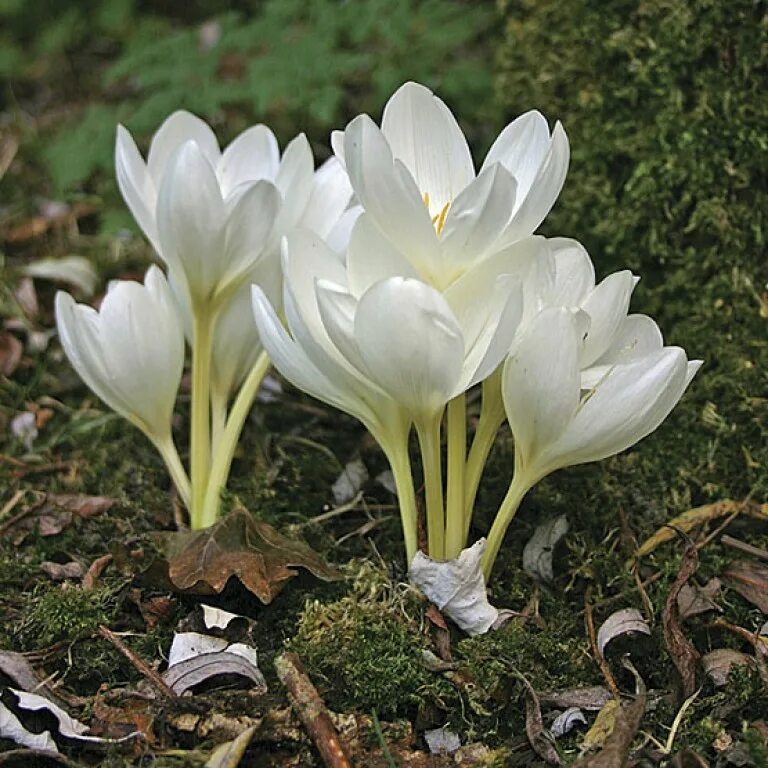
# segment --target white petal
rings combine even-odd
[[[353,228],[357,220],[363,211],[362,207],[358,205],[354,205],[345,211],[327,235],[325,239],[327,244],[331,250],[339,256],[340,260],[344,261],[346,252],[349,244]]]
[[[221,154],[218,143],[214,133],[205,121],[186,111],[181,110],[173,113],[163,123],[154,135],[151,142],[148,154],[147,162],[149,173],[154,182],[155,187],[159,189],[169,161],[174,152],[183,144],[189,141],[194,141],[214,169],[217,165]]]
[[[385,236],[368,214],[363,213],[357,220],[351,234],[347,256],[347,270],[350,292],[359,297],[375,283],[390,277],[400,276],[417,278],[418,274],[414,268]]]
[[[331,147],[336,157],[343,166],[345,166],[344,143],[344,131],[340,130],[333,130],[330,139]]]
[[[453,396],[462,371],[464,356],[464,341],[459,327],[446,301],[438,291],[417,280],[395,277],[374,285],[360,300],[355,317],[355,336],[359,350],[370,372],[370,378],[416,418],[431,416]]]
[[[157,201],[157,191],[144,161],[139,152],[131,135],[122,125],[118,124],[115,149],[115,162],[118,185],[122,195],[137,223],[148,239],[155,250],[159,252],[159,242],[155,218]]]
[[[502,389],[506,413],[515,440],[516,470],[535,473],[539,467],[538,457],[551,443],[558,439],[570,421],[579,403],[580,383],[578,356],[581,341],[577,322],[569,309],[551,308],[543,311],[532,321],[508,358],[503,370]]]
[[[266,126],[261,124],[249,128],[236,137],[227,147],[218,162],[216,169],[223,196],[228,197],[235,188],[244,183],[265,179],[274,182],[280,165],[280,154],[277,141],[272,131]]]
[[[549,128],[546,120],[540,112],[533,110],[518,117],[501,132],[490,149],[483,164],[483,170],[498,162],[503,164],[516,180],[521,200],[527,195],[549,150],[551,141]]]
[[[287,232],[298,223],[306,208],[311,194],[314,170],[314,163],[311,149],[305,135],[302,133],[294,138],[287,146],[281,160],[279,169],[275,178],[275,183],[283,198],[283,204],[277,227],[281,234]]]
[[[487,321],[475,343],[468,350],[465,361],[463,382],[460,387],[463,391],[484,380],[495,371],[507,355],[515,338],[523,312],[523,295],[521,279],[511,275],[503,275],[498,278],[489,302],[490,310]]]
[[[396,91],[385,106],[382,122],[382,131],[395,158],[401,160],[414,178],[421,194],[429,194],[429,210],[431,216],[439,215],[445,205],[452,202],[475,176],[472,158],[464,135],[448,107],[426,87],[409,81]]]
[[[158,210],[158,226],[162,256],[170,268],[186,278],[193,300],[205,299],[216,290],[220,276],[228,269],[224,255],[224,235],[225,209],[213,167],[195,142],[189,141],[178,148],[169,161],[159,193]]]
[[[586,250],[578,241],[567,238],[551,238],[547,242],[554,259],[555,269],[555,277],[551,293],[548,299],[552,306],[580,306],[590,292],[595,286],[595,276],[594,267]]]
[[[513,242],[535,232],[544,220],[554,204],[563,186],[567,173],[570,155],[567,137],[559,121],[553,131],[550,149],[542,162],[527,194],[523,196],[519,187],[516,199],[516,210],[503,237],[506,242]]]
[[[225,253],[220,256],[227,261],[226,272],[221,279],[236,282],[242,279],[247,271],[252,268],[263,255],[265,249],[271,242],[271,236],[281,205],[280,194],[272,183],[262,180],[249,187],[238,199],[236,204],[230,214],[226,226],[226,236]]]
[[[501,164],[494,164],[485,170],[460,193],[449,209],[441,237],[441,246],[448,271],[453,267],[463,267],[483,257],[497,240],[509,221],[514,205],[516,186],[515,180]]]
[[[394,163],[389,147],[379,129],[367,115],[361,115],[350,123],[344,134],[346,164],[353,189],[361,205],[398,249],[421,272],[441,273],[437,236],[428,211],[421,198],[419,191],[404,166]]]
[[[658,427],[680,399],[686,387],[688,368],[684,351],[676,347],[666,347],[632,363],[616,365],[584,398],[567,429],[556,443],[551,446],[544,460],[551,469],[599,460],[620,452],[633,445]]]
[[[628,269],[610,275],[594,288],[580,306],[590,316],[590,328],[581,354],[581,367],[586,368],[599,359],[610,346],[626,318],[632,292],[636,283],[635,278]]]
[[[337,224],[349,205],[352,195],[352,189],[345,169],[336,158],[332,157],[323,164],[315,173],[310,198],[301,221],[302,226],[315,232],[326,239]]]

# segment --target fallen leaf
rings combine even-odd
[[[260,692],[266,693],[268,687],[257,663],[256,649],[241,643],[228,644],[227,640],[195,632],[177,633],[174,637],[169,655],[168,668],[163,675],[163,680],[178,696],[199,684],[224,675],[237,675],[251,680]]]
[[[561,691],[543,692],[539,694],[540,702],[557,707],[576,707],[590,711],[599,711],[609,702],[613,700],[612,694],[606,687],[600,686],[587,687],[570,689]]]
[[[25,317],[32,322],[36,321],[39,314],[39,304],[36,291],[33,280],[29,277],[25,277],[20,280],[13,290],[13,295],[15,300]],[[22,327],[29,328],[26,324],[22,323]]]
[[[754,658],[743,653],[730,649],[724,648],[711,651],[701,657],[701,663],[705,673],[709,676],[716,687],[721,687],[727,685],[730,673],[735,667],[745,667],[754,668],[755,664]]]
[[[735,513],[746,514],[764,521],[768,521],[768,510],[753,503],[729,500],[714,503],[691,509],[674,518],[659,529],[640,546],[635,555],[636,559],[646,556],[655,550],[659,545],[672,540],[678,535],[676,531],[687,533],[702,525]]]
[[[23,270],[25,274],[31,277],[66,283],[80,291],[84,296],[92,296],[96,287],[98,276],[92,264],[86,257],[71,255],[61,258],[47,258],[30,263]]]
[[[115,499],[102,496],[92,496],[77,494],[49,494],[37,503],[33,514],[27,514],[9,529],[15,533],[13,540],[15,544],[20,544],[29,532],[35,530],[43,537],[56,535],[72,523],[75,518],[86,519],[107,511],[116,503]]]
[[[69,579],[81,579],[85,573],[85,569],[81,563],[74,561],[62,564],[49,561],[44,561],[39,567],[48,577],[57,582]]]
[[[9,651],[0,651],[0,673],[4,675],[11,680],[15,687],[21,688],[26,691],[30,691],[39,687],[40,681],[36,673],[27,660],[22,654]]]
[[[135,738],[139,734],[133,733],[121,739],[105,739],[100,737],[87,735],[88,727],[70,716],[67,712],[54,703],[40,695],[11,688],[4,688],[0,694],[0,737],[9,739],[17,743],[30,748],[58,751],[58,746],[53,734],[60,739],[96,745],[114,744]],[[29,731],[22,721],[24,713],[39,713],[44,712],[51,716],[55,724],[55,733],[48,729],[38,732]]]
[[[206,629],[215,629],[226,630],[232,622],[237,620],[248,622],[247,618],[203,603],[201,606],[203,613],[203,623]]]
[[[11,377],[18,367],[22,357],[23,349],[22,343],[12,334],[6,331],[0,331],[0,374],[6,377]]]
[[[93,704],[93,715],[91,721],[91,730],[92,734],[108,738],[119,739],[134,733],[140,733],[144,742],[148,744],[155,744],[156,738],[153,730],[154,714],[152,710],[153,704],[151,699],[128,697],[122,697],[120,690],[112,690],[105,693],[97,692]],[[113,698],[120,697],[120,705],[115,707],[106,702],[106,696]]]
[[[722,576],[725,583],[764,613],[768,615],[768,565],[756,561],[746,560],[739,560],[730,564]]]
[[[709,768],[709,763],[691,749],[683,749],[674,756],[671,768]]]
[[[528,680],[523,675],[517,674],[518,679],[523,683],[526,690],[526,720],[525,724],[526,734],[533,750],[550,765],[562,766],[562,761],[549,736],[544,730],[540,701],[534,689]]]
[[[617,699],[612,698],[603,705],[599,711],[593,724],[585,735],[581,745],[581,751],[589,751],[598,749],[603,747],[614,728],[617,715],[622,703]]]
[[[256,731],[256,727],[250,727],[233,740],[220,745],[216,748],[205,765],[205,768],[236,768],[239,764],[247,749]]]
[[[579,723],[587,725],[587,721],[581,709],[574,707],[570,707],[563,712],[559,714],[553,722],[550,731],[555,738],[559,738],[568,733]]]
[[[346,464],[341,473],[332,485],[332,489],[335,505],[342,505],[352,500],[357,494],[369,479],[369,474],[367,468],[360,458],[356,458]]]
[[[620,705],[617,700],[611,716],[612,724],[601,750],[594,755],[582,757],[572,764],[572,768],[625,768],[628,763],[628,754],[633,740],[639,728],[646,706],[646,693],[644,685],[630,704]]]
[[[680,623],[680,614],[678,604],[678,596],[698,567],[698,549],[691,543],[685,549],[678,574],[667,596],[662,616],[664,636],[667,649],[680,677],[682,685],[683,698],[688,699],[696,691],[696,670],[700,657],[699,653],[683,632]]]
[[[639,610],[635,608],[626,608],[613,613],[603,622],[598,631],[597,638],[597,643],[600,654],[604,656],[605,647],[613,640],[624,635],[635,633],[651,635],[651,629]]]
[[[683,585],[677,597],[679,615],[681,621],[691,617],[712,611],[723,611],[713,600],[719,594],[722,585],[720,580],[716,577],[711,579],[705,586],[701,587],[697,583]]]
[[[297,575],[296,567],[304,568],[320,579],[331,581],[341,578],[337,570],[328,565],[306,543],[283,536],[265,522],[256,520],[245,509],[237,509],[210,527],[202,531],[165,534],[157,538],[168,548],[167,575],[175,589],[184,593],[215,595],[223,590],[230,578],[237,578],[245,587],[265,604],[270,603],[290,579]]]
[[[525,545],[522,558],[524,570],[535,579],[549,583],[554,579],[553,566],[553,557],[555,546],[566,534],[569,528],[569,524],[566,515],[561,515],[537,526],[531,538]]]
[[[424,737],[431,754],[450,754],[456,752],[461,746],[461,742],[458,735],[445,727],[429,730],[424,733]]]

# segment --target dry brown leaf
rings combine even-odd
[[[11,377],[16,370],[21,360],[23,349],[22,343],[12,334],[6,331],[0,331],[0,374],[6,377]]]
[[[64,205],[51,206],[50,211],[33,217],[14,227],[4,235],[7,242],[22,242],[37,238],[44,234],[50,229],[73,224],[79,219],[93,214],[100,210],[98,206],[91,203],[79,202],[72,206]]]
[[[714,601],[714,598],[719,595],[722,585],[720,580],[712,577],[707,584],[702,587],[695,583],[683,585],[677,599],[680,620],[684,621],[688,618],[712,611],[723,611]]]
[[[754,669],[755,663],[754,658],[735,650],[725,648],[713,650],[702,656],[701,661],[704,671],[711,679],[715,686],[720,687],[727,685],[731,670],[740,666]]]
[[[728,586],[734,590],[764,613],[768,615],[768,565],[756,561],[746,560],[739,560],[732,563],[722,575],[723,579]]]
[[[700,654],[684,634],[680,625],[680,612],[678,602],[678,596],[698,567],[698,550],[691,542],[685,549],[679,571],[667,597],[662,617],[665,642],[669,653],[681,679],[684,699],[691,697],[696,689],[696,669],[700,658]]]
[[[593,711],[601,710],[609,701],[613,700],[612,693],[604,686],[593,686],[559,691],[544,692],[539,694],[540,701],[551,706],[568,708],[573,707]]]
[[[85,573],[85,569],[81,563],[74,561],[62,564],[49,561],[45,561],[40,565],[40,569],[50,578],[54,581],[64,581],[68,579],[81,579]]]
[[[525,677],[518,675],[526,690],[526,720],[525,727],[529,742],[536,753],[550,765],[562,766],[562,761],[550,738],[544,731],[540,702],[535,690]]]
[[[168,555],[167,572],[171,583],[176,590],[187,593],[210,595],[220,593],[231,578],[235,578],[265,604],[270,603],[290,579],[297,575],[297,567],[304,568],[322,580],[335,580],[341,577],[337,571],[328,565],[306,543],[283,536],[265,522],[256,520],[245,509],[237,509],[209,528],[199,532],[174,534],[164,537]]]

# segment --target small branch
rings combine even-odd
[[[176,698],[176,694],[163,680],[159,674],[142,660],[132,651],[110,630],[105,625],[100,625],[98,631],[99,635],[114,645],[117,650],[134,666],[163,697],[172,698]]]
[[[768,550],[758,547],[726,534],[721,537],[721,543],[726,546],[733,548],[750,555],[763,559],[768,560]]]
[[[299,657],[294,653],[286,653],[276,657],[275,666],[278,677],[282,683],[288,690],[291,703],[301,720],[327,768],[351,768],[351,763],[343,748],[338,734],[332,722],[328,711],[311,681],[304,670]]]
[[[612,694],[618,699],[620,698],[620,692],[615,679],[612,674],[610,667],[600,651],[597,642],[597,637],[594,624],[593,611],[591,600],[592,592],[592,586],[588,585],[585,596],[585,621],[590,644],[595,658],[608,687]]]
[[[97,581],[107,566],[113,561],[113,554],[105,554],[92,562],[83,578],[81,582],[81,588],[85,591],[90,591],[94,589]]]

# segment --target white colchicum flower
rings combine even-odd
[[[281,234],[296,225],[306,207],[312,190],[313,163],[311,149],[302,133],[290,143],[281,158],[275,135],[263,124],[245,130],[222,153],[212,129],[203,121],[188,112],[180,111],[171,115],[155,133],[145,163],[130,134],[121,125],[118,129],[115,156],[118,184],[125,200],[138,223],[162,260],[176,274],[188,291],[193,304],[202,304],[234,290],[246,280],[249,272],[259,258],[272,251]]]
[[[473,264],[534,232],[549,212],[563,185],[569,161],[569,146],[564,130],[558,122],[551,134],[544,116],[534,110],[519,117],[502,131],[490,150],[477,176],[464,134],[447,106],[428,89],[415,83],[405,83],[386,104],[380,129],[367,114],[356,117],[343,132],[335,132],[331,140],[337,156],[345,163],[355,195],[370,219],[368,239],[384,240],[375,250],[393,249],[400,253],[422,279],[440,289],[446,288]]]
[[[87,305],[77,304],[69,294],[60,291],[56,296],[56,320],[61,344],[72,365],[91,390],[111,408],[143,431],[165,457],[181,495],[188,494],[188,484],[171,439],[171,417],[184,365],[184,336],[175,303],[162,271],[154,265],[147,271],[144,284],[133,281],[116,281],[110,287],[98,311]]]
[[[513,348],[503,368],[502,388],[506,413],[515,442],[515,473],[512,483],[489,535],[484,561],[487,575],[509,524],[523,496],[539,480],[560,468],[601,460],[627,449],[655,430],[674,408],[702,363],[698,360],[688,361],[683,349],[674,346],[664,347],[660,335],[651,340],[647,324],[626,318],[605,354],[600,376],[590,374],[586,389],[581,365],[589,345],[590,316],[584,311],[561,307],[545,309],[531,321]]]

